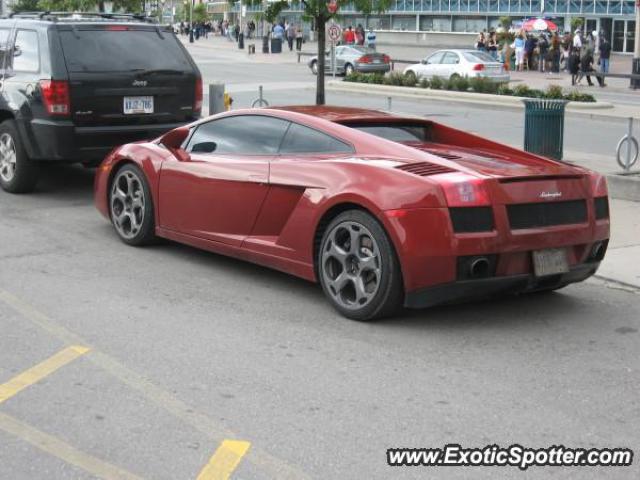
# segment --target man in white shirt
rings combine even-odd
[[[575,34],[573,40],[573,48],[579,49],[583,48],[582,47],[581,29],[580,31],[579,29],[575,31]]]

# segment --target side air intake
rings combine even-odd
[[[456,171],[448,167],[427,162],[419,162],[417,163],[404,164],[394,168],[396,168],[412,174],[422,176],[428,176],[455,172]]]

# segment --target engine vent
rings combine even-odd
[[[410,173],[421,176],[428,176],[455,172],[456,171],[448,167],[427,162],[420,162],[416,163],[404,164],[397,167],[396,168],[404,171]]]
[[[426,149],[420,149],[423,151],[430,154],[449,160],[457,160],[463,158],[460,156],[455,154],[451,154],[443,152],[438,150]]]

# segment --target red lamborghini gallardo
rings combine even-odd
[[[597,173],[520,151],[428,120],[400,117],[374,111],[336,107],[303,106],[226,112],[174,130],[153,141],[125,145],[112,152],[99,167],[95,184],[95,201],[100,212],[112,222],[119,237],[129,245],[144,245],[157,236],[275,268],[320,284],[332,305],[350,319],[369,320],[393,313],[399,306],[424,307],[458,300],[502,294],[557,289],[593,275],[606,252],[609,235],[609,211],[606,180]]]

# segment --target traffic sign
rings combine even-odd
[[[342,38],[342,29],[340,25],[335,23],[332,23],[327,26],[327,36],[331,42],[336,43]]]

